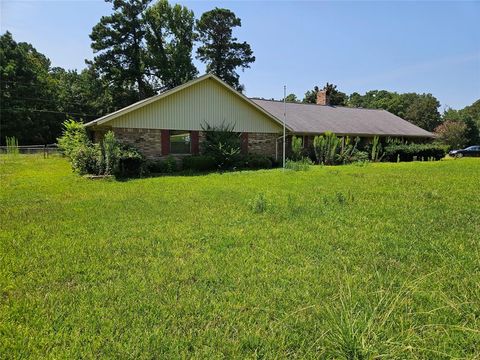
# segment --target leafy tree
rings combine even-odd
[[[67,71],[59,67],[51,68],[49,59],[35,50],[31,44],[14,42],[12,34],[8,32],[0,37],[0,73],[2,80],[0,84],[1,117],[0,128],[2,135],[2,143],[6,136],[16,136],[21,144],[42,144],[55,142],[62,129],[62,123],[67,117],[85,121],[89,121],[112,111],[112,95],[106,82],[98,77],[96,73],[92,68],[88,68],[79,73],[71,70]]]
[[[42,144],[54,142],[57,134],[61,131],[61,123],[65,117],[57,112],[55,100],[55,90],[49,74],[50,66],[50,60],[40,53],[30,44],[22,42],[18,43],[14,41],[11,32],[7,32],[0,37],[0,115],[1,119],[0,124],[1,141],[3,145],[6,136],[13,136],[17,138],[20,145],[31,144]]]
[[[313,90],[310,90],[306,92],[304,97],[302,101],[303,103],[307,103],[316,104],[317,98],[317,94],[319,90],[318,86],[315,86]]]
[[[239,91],[244,91],[244,86],[239,83],[239,76],[235,69],[239,68],[244,69],[249,68],[251,63],[255,61],[250,45],[246,42],[240,43],[232,34],[233,28],[241,26],[241,19],[236,16],[233,12],[227,9],[217,8],[204,13],[196,23],[197,33],[197,39],[201,44],[197,50],[197,58],[206,63],[206,72],[214,74]]]
[[[329,105],[333,105],[334,106],[338,105],[342,106],[346,106],[348,101],[348,96],[344,93],[338,90],[336,85],[331,84],[327,82],[325,86],[321,89],[327,92],[326,93]],[[301,101],[304,103],[308,103],[317,104],[317,94],[319,90],[319,86],[315,86],[313,90],[310,90],[306,92],[303,100]]]
[[[124,106],[132,101],[133,95],[138,101],[154,94],[152,83],[148,80],[147,61],[148,56],[145,41],[145,21],[143,16],[151,0],[105,0],[112,3],[114,12],[108,16],[103,16],[98,24],[94,26],[90,37],[92,41],[91,47],[97,55],[91,63],[101,76],[110,82],[115,92],[115,98],[119,100],[118,106]],[[119,90],[123,88],[128,89],[128,94],[123,94]]]
[[[459,148],[464,147],[467,141],[465,134],[467,127],[464,122],[461,121],[447,120],[437,127],[435,130],[438,140],[452,148]]]
[[[480,130],[475,119],[471,116],[471,112],[465,111],[468,107],[461,110],[455,110],[450,108],[445,111],[442,117],[443,122],[450,121],[461,122],[465,124],[465,134],[464,132],[465,140],[465,145],[475,145],[480,143]]]
[[[361,95],[357,92],[353,92],[348,98],[347,102],[347,106],[351,107],[360,108],[364,107],[364,105],[363,96]]]
[[[375,109],[384,109],[425,129],[431,131],[441,123],[441,117],[438,108],[440,104],[436,98],[430,94],[405,93],[401,94],[384,90],[373,90],[365,93],[365,96],[358,93],[352,93],[347,102],[348,106]]]
[[[92,68],[83,69],[80,73],[70,70],[65,70],[58,67],[52,69],[51,74],[52,80],[55,85],[57,105],[58,110],[62,112],[69,113],[71,118],[87,122],[99,117],[112,111],[112,95],[105,81],[99,78],[96,73]]]
[[[288,102],[299,102],[299,100],[295,94],[292,93],[290,94],[285,97],[285,101]]]
[[[423,94],[417,96],[415,100],[409,105],[405,111],[404,119],[405,119],[422,128],[429,131],[433,131],[441,122],[441,117],[438,109],[440,105],[439,101],[434,97],[430,94]]]
[[[476,123],[478,128],[480,129],[480,99],[476,101],[471,105],[467,106],[464,109],[460,110],[463,113],[472,117],[472,118]]]
[[[194,78],[198,73],[192,61],[192,52],[194,36],[193,30],[194,26],[194,16],[193,12],[182,6],[177,4],[172,7],[167,0],[161,0],[146,10],[145,16],[147,49],[149,54],[148,63],[150,68],[150,72],[156,76],[164,87],[169,89],[182,84]]]
[[[326,93],[328,99],[329,105],[335,106],[339,105],[340,106],[344,106],[347,104],[348,100],[348,96],[344,93],[338,90],[336,85],[331,84],[327,82],[323,89],[327,92]]]

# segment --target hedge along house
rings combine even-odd
[[[95,141],[100,141],[106,131],[112,130],[120,141],[134,146],[148,158],[157,158],[169,155],[179,156],[199,154],[204,136],[203,130],[207,124],[214,127],[225,125],[234,125],[234,131],[240,133],[242,152],[259,154],[278,159],[282,157],[283,124],[284,102],[278,101],[248,98],[231,87],[215,76],[207,74],[168,91],[138,102],[86,124]],[[340,136],[371,138],[375,136],[405,138],[424,140],[434,136],[430,133],[384,110],[374,110],[329,106],[325,91],[319,91],[316,104],[287,103],[286,109],[287,115],[286,127],[289,137],[293,135],[302,136],[306,147],[313,143],[313,137],[330,131]]]

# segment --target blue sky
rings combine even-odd
[[[453,2],[347,2],[231,1],[178,1],[194,11],[197,17],[216,6],[232,9],[242,20],[242,27],[234,33],[241,40],[250,43],[257,59],[251,68],[240,74],[248,96],[282,98],[283,84],[287,84],[287,91],[300,97],[315,85],[323,85],[328,81],[347,93],[381,89],[402,92],[430,92],[438,98],[444,107],[461,108],[480,98],[480,2],[457,1]],[[53,66],[80,69],[84,67],[84,59],[92,59],[89,34],[102,15],[111,13],[111,5],[100,0],[62,1],[17,1],[1,0],[1,31],[10,30],[17,41],[28,41],[51,59]],[[196,61],[200,73],[204,73],[204,66]]]

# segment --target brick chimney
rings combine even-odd
[[[329,105],[328,97],[327,94],[326,90],[318,90],[317,94],[316,103],[318,105]]]

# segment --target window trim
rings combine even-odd
[[[169,154],[174,155],[192,155],[192,132],[187,130],[170,130],[169,133]],[[180,153],[174,152],[172,152],[172,143],[171,139],[172,135],[178,135],[180,134],[188,134],[189,138],[189,143],[188,141],[189,147],[189,151],[185,153],[185,152]]]

